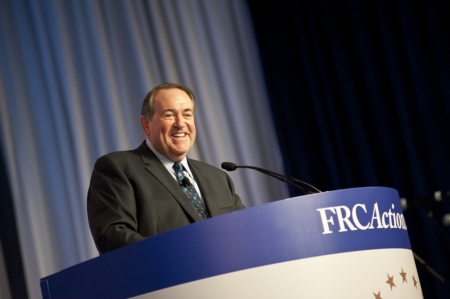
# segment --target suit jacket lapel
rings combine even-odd
[[[147,146],[144,141],[138,149],[141,155],[142,161],[148,171],[166,188],[169,193],[171,193],[188,215],[195,221],[199,221],[203,220],[195,208],[188,199],[185,193],[184,193],[179,185],[156,156]]]
[[[192,160],[188,159],[189,166],[200,189],[202,196],[202,198],[206,206],[207,211],[210,216],[216,216],[222,214],[221,210],[217,204],[218,200],[216,199],[217,195],[214,191],[214,182],[212,181],[210,176],[200,170],[196,163],[192,163]]]

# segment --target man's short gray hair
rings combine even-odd
[[[141,111],[141,115],[148,119],[148,120],[152,120],[155,110],[155,103],[154,99],[158,91],[162,90],[171,89],[179,89],[187,93],[193,103],[193,109],[195,113],[195,96],[193,92],[187,87],[183,85],[175,83],[163,83],[156,86],[148,93],[143,102]]]

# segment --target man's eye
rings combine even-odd
[[[188,118],[192,118],[190,117],[194,116],[190,113],[186,113],[185,112],[184,117]]]
[[[174,114],[172,113],[166,113],[162,116],[165,118],[170,118],[174,117]]]

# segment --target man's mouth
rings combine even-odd
[[[175,133],[170,136],[177,138],[181,138],[186,136],[186,133]]]

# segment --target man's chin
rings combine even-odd
[[[183,160],[186,155],[187,155],[188,151],[189,150],[177,151],[173,151],[172,149],[171,154],[171,156],[172,160],[176,160],[179,161]]]

